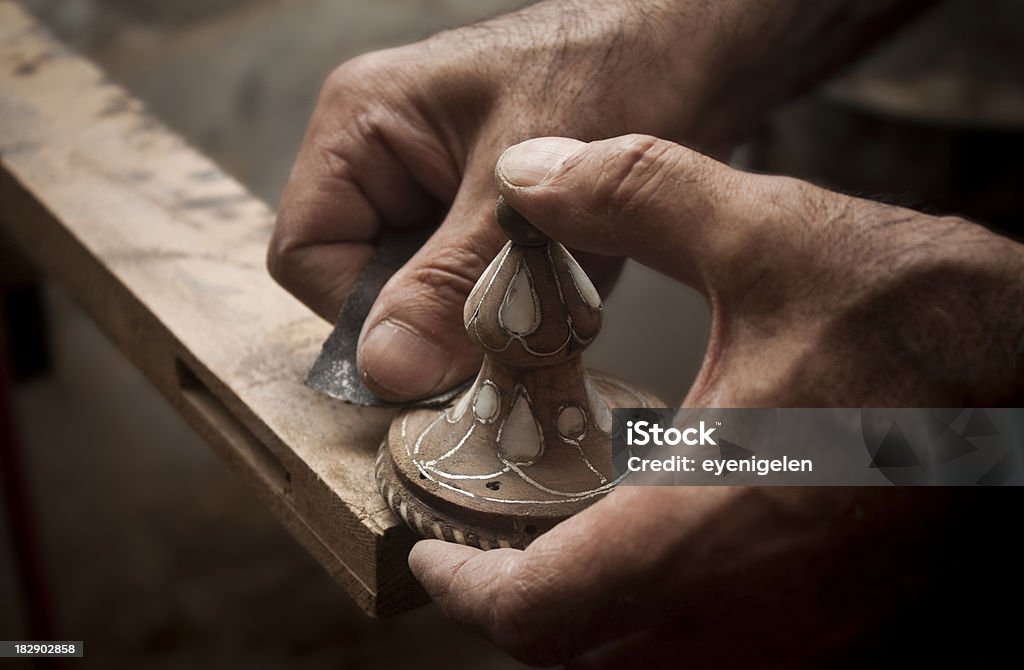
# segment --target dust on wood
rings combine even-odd
[[[302,379],[329,327],[270,280],[263,266],[273,212],[146,112],[131,96],[110,83],[91,63],[62,49],[16,2],[0,1],[0,228],[43,270],[63,286],[229,464],[368,613],[382,615],[403,611],[426,600],[408,571],[405,556],[413,540],[379,498],[372,481],[373,457],[392,415],[390,410],[357,408],[323,397],[303,386]]]

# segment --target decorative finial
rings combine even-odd
[[[581,351],[596,338],[602,323],[602,304],[599,293],[572,255],[558,242],[552,241],[499,197],[495,218],[510,239],[483,273],[466,301],[463,323],[470,337],[486,354],[474,385],[443,409],[409,409],[396,416],[377,457],[377,484],[389,507],[420,535],[485,548],[526,546],[536,536],[600,498],[618,483],[611,466],[611,407],[657,406],[655,398],[599,373],[586,371],[580,359]]]

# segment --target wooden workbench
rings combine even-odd
[[[405,558],[414,538],[385,507],[372,482],[372,460],[391,416],[390,411],[358,408],[323,397],[301,384],[330,327],[270,280],[263,261],[274,217],[268,207],[150,115],[135,100],[88,61],[66,50],[12,0],[0,0],[0,234],[11,239],[34,263],[70,293],[126,355],[204,437],[365,611],[375,615],[393,614],[426,601],[408,570]]]

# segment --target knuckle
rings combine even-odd
[[[282,287],[289,288],[293,283],[293,277],[295,265],[295,251],[299,246],[287,223],[287,219],[279,215],[275,229],[268,246],[266,257],[266,268],[271,277]]]
[[[268,272],[273,279],[282,286],[290,290],[294,288],[301,273],[300,267],[305,250],[319,241],[314,228],[310,225],[311,217],[302,197],[290,197],[287,191],[278,209],[274,227],[268,246],[265,260]]]
[[[446,309],[455,309],[461,314],[462,307],[479,276],[490,260],[490,255],[484,251],[471,246],[454,247],[432,257],[429,262],[409,268],[409,279],[425,289],[431,301]]]
[[[630,135],[615,140],[611,150],[602,154],[593,185],[591,214],[599,221],[626,223],[632,221],[657,220],[682,224],[693,222],[693,226],[687,226],[687,235],[691,237],[708,233],[709,223],[716,218],[722,175],[728,171],[716,172],[718,164],[709,158],[669,141],[645,135]],[[641,225],[618,225],[604,231],[619,249],[635,245],[636,241],[627,242],[624,237],[643,233],[646,228]]]
[[[340,183],[353,183],[357,181],[357,170],[353,167],[351,151],[344,142],[339,141],[338,132],[329,132],[317,133],[312,144],[311,157],[311,164],[318,166],[317,174],[328,190]],[[358,138],[358,142],[364,145],[372,146],[379,136],[379,130],[374,110],[362,105],[346,113],[344,135]]]
[[[386,57],[385,52],[376,51],[360,55],[350,59],[337,66],[328,76],[323,83],[320,94],[320,101],[326,103],[331,103],[342,97],[347,97],[356,91],[361,90],[379,80],[383,73],[389,66],[390,59]]]
[[[272,241],[268,248],[265,260],[265,264],[269,275],[280,285],[285,286],[285,280],[286,271],[284,267],[287,263],[283,250],[276,246]]]
[[[618,140],[618,147],[602,160],[595,185],[595,201],[605,214],[628,214],[643,208],[664,184],[668,157],[676,145],[658,138],[642,135],[630,135]]]

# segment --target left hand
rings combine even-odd
[[[675,144],[642,135],[589,143],[543,137],[508,149],[497,166],[498,187],[510,204],[551,237],[586,252],[628,256],[703,291],[712,306],[711,338],[704,364],[684,404],[691,406],[989,406],[1019,403],[1024,394],[1024,247],[959,218],[939,217],[837,194],[792,179],[743,173]],[[622,488],[536,540],[527,550],[480,550],[429,540],[418,543],[409,559],[414,572],[445,612],[527,662],[601,667],[744,662],[812,662],[829,656],[924,591],[953,540],[951,521],[966,490],[819,488]]]

